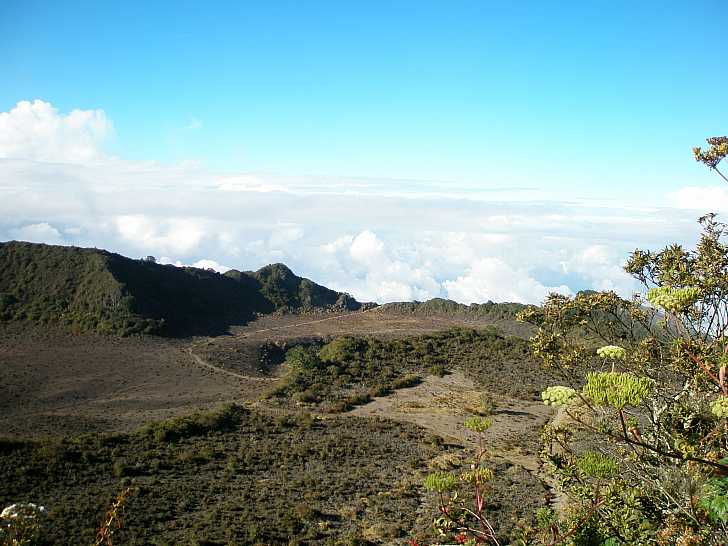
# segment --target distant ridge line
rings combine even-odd
[[[348,294],[335,291],[294,274],[285,264],[270,264],[256,271],[242,272],[234,269],[222,274],[206,269],[159,264],[152,258],[134,259],[100,249],[62,246],[12,241],[0,243],[0,322],[21,321],[66,326],[77,332],[93,332],[116,335],[147,334],[182,336],[221,333],[233,324],[245,324],[257,316],[276,312],[289,313],[316,311],[355,311],[365,306]]]

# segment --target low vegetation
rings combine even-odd
[[[133,434],[112,436],[90,435],[39,442],[3,441],[0,446],[0,507],[29,498],[48,509],[43,544],[92,544],[107,508],[122,490],[131,487],[134,493],[126,499],[123,516],[124,526],[114,534],[114,544],[212,545],[217,544],[264,545],[289,544],[388,544],[417,532],[417,518],[425,490],[418,483],[429,462],[448,449],[417,427],[382,420],[353,418],[316,419],[307,414],[274,416],[253,412],[238,406],[228,406],[218,411],[199,414],[147,426]]]
[[[370,401],[374,397],[385,396],[394,390],[416,385],[425,374],[441,376],[452,370],[462,370],[488,392],[524,399],[536,399],[544,388],[557,379],[559,375],[538,366],[530,354],[528,342],[518,337],[504,336],[495,326],[479,330],[458,328],[436,333],[390,340],[367,337],[338,337],[323,345],[314,343],[291,348],[286,355],[287,375],[271,394],[273,398],[292,398],[301,405],[320,408],[332,412],[343,412]]]

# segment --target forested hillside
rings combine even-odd
[[[255,272],[249,271],[242,273],[236,270],[231,270],[224,274],[228,277],[233,278],[244,284],[250,284],[252,279],[254,287],[277,309],[291,310],[333,308],[344,310],[357,310],[362,306],[350,295],[332,290],[317,284],[308,279],[299,277],[292,272],[286,265],[278,263],[267,265]]]
[[[281,264],[268,266],[256,272],[231,271],[224,275],[210,270],[157,264],[152,260],[135,260],[101,250],[17,242],[0,243],[0,320],[7,321],[23,320],[66,325],[78,331],[92,331],[115,334],[152,333],[171,335],[209,331],[225,325],[245,323],[259,313],[270,313],[278,310],[293,311],[336,308],[350,310],[358,309],[361,305],[348,295],[336,292],[297,276]]]

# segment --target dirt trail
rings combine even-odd
[[[481,404],[481,395],[483,391],[461,372],[457,371],[443,377],[427,376],[421,384],[411,388],[397,390],[389,396],[376,398],[370,403],[352,410],[349,414],[363,416],[382,416],[418,424],[442,436],[467,445],[476,445],[477,435],[465,428],[462,424],[463,420],[477,412]],[[505,449],[515,453],[521,451],[517,446],[511,444],[515,436],[543,426],[552,416],[552,409],[539,402],[531,402],[500,397],[495,400],[496,409],[491,417],[493,424],[486,434],[486,441],[491,447],[500,451]]]
[[[258,334],[275,332],[303,327],[341,319],[352,318],[356,320],[365,314],[376,311],[380,308],[376,307],[361,311],[351,312],[330,316],[318,319],[292,323],[278,326],[274,326],[252,330],[245,330],[236,332],[229,338],[221,338],[226,342],[237,339],[244,339],[256,336]],[[193,342],[191,346],[186,349],[188,353],[194,361],[198,365],[212,371],[240,379],[254,381],[275,381],[279,377],[261,377],[246,375],[215,365],[204,359],[199,355],[195,353],[195,348],[202,344],[215,342],[217,338],[207,337]],[[367,332],[369,334],[385,334],[403,331],[409,331],[409,328],[389,328],[385,329]]]
[[[195,345],[186,349],[189,354],[198,365],[219,373],[234,377],[240,379],[251,381],[274,381],[278,379],[277,377],[256,377],[242,374],[220,367],[214,365],[208,362],[203,359],[193,351]]]
[[[191,346],[187,348],[187,352],[198,365],[216,372],[241,379],[259,381],[273,381],[277,379],[276,377],[255,377],[238,373],[212,364],[193,352],[195,348],[204,343],[212,343],[215,338],[208,337],[193,342]],[[342,314],[309,321],[300,322],[280,326],[276,326],[248,331],[239,332],[233,335],[234,338],[244,338],[251,337],[257,334],[295,328],[324,322],[339,319],[348,316],[362,314],[372,310],[372,309],[359,312]]]

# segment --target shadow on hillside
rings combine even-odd
[[[142,260],[133,260],[110,254],[108,261],[109,270],[122,287],[122,298],[128,298],[130,306],[135,314],[159,321],[159,327],[155,333],[167,337],[185,337],[193,335],[223,335],[233,326],[242,326],[255,319],[257,315],[270,313],[275,310],[273,304],[260,293],[260,282],[246,275],[234,278],[210,270],[170,265],[162,265]]]
[[[243,327],[256,319],[259,315],[252,314],[242,317],[236,317],[222,318],[218,317],[206,321],[197,319],[185,321],[175,321],[171,327],[166,325],[153,334],[161,337],[173,339],[180,339],[192,337],[221,337],[233,335],[231,328],[236,327]]]

